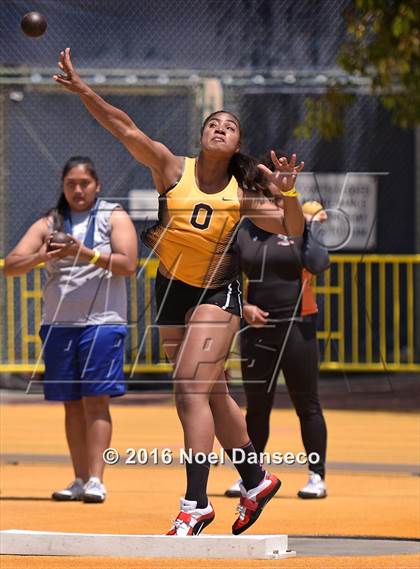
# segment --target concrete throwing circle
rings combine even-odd
[[[391,537],[349,536],[289,536],[288,541],[289,549],[295,550],[298,556],[305,556],[309,557],[324,556],[338,557],[345,556],[380,556],[410,554],[416,554],[420,553],[420,540],[416,539],[407,539]]]

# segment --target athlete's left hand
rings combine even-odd
[[[256,305],[251,304],[247,303],[243,307],[243,316],[246,322],[251,326],[256,328],[260,328],[267,324],[267,319],[269,315],[269,312],[265,311]]]
[[[80,258],[81,257],[85,248],[83,244],[73,236],[69,234],[66,235],[72,240],[68,243],[54,243],[54,251],[60,251],[57,256],[60,258],[72,256],[70,257],[76,257],[78,254]]]
[[[271,151],[271,157],[275,170],[271,171],[268,167],[262,164],[258,164],[258,168],[264,173],[270,185],[270,190],[272,194],[278,197],[282,197],[282,192],[287,192],[294,188],[297,176],[304,169],[304,163],[302,160],[299,165],[296,165],[297,155],[292,153],[290,163],[286,157],[277,157],[274,151]]]

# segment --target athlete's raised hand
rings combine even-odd
[[[58,66],[61,70],[62,74],[53,75],[53,79],[58,83],[62,85],[70,91],[78,94],[82,93],[86,86],[85,82],[81,79],[79,75],[76,71],[71,61],[70,52],[70,48],[65,48],[65,50],[60,52]]]
[[[270,184],[270,192],[281,197],[282,193],[290,191],[294,188],[297,176],[304,169],[304,162],[301,161],[299,165],[296,165],[296,154],[292,154],[289,162],[285,156],[278,158],[273,150],[271,153],[271,157],[275,170],[271,171],[268,167],[262,164],[258,164],[258,168],[264,173]]]

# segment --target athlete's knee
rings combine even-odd
[[[84,414],[84,407],[82,399],[76,400],[64,401],[65,415],[67,419],[74,418],[80,418],[80,420],[83,420]]]
[[[92,415],[96,415],[105,413],[109,412],[109,396],[105,395],[106,396],[87,396],[83,398],[85,410],[88,414]]]
[[[268,392],[260,392],[256,393],[248,392],[247,395],[247,414],[253,415],[257,414],[261,415],[265,415],[270,413],[273,405],[273,394]]]
[[[194,412],[198,408],[204,403],[208,403],[208,394],[204,393],[200,393],[196,391],[190,391],[183,389],[185,390],[177,390],[175,394],[175,401],[177,410],[180,415],[187,414],[185,413]]]
[[[225,389],[224,387],[221,387],[220,391],[217,391],[217,384],[210,393],[209,396],[209,402],[211,407],[214,408],[220,407],[224,407],[230,404],[231,397],[229,393]]]
[[[318,395],[316,394],[294,393],[293,395],[291,394],[292,399],[295,409],[297,415],[301,418],[305,418],[316,415],[322,415],[322,409],[319,400]]]
[[[66,410],[71,411],[75,410],[74,411],[83,409],[83,404],[82,399],[77,399],[79,400],[74,400],[64,401],[64,406]]]

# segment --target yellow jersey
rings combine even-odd
[[[200,190],[195,179],[195,158],[186,157],[182,176],[177,184],[159,196],[159,220],[157,224],[145,232],[142,237],[145,244],[154,250],[167,271],[177,279],[195,287],[219,288],[234,279],[238,273],[238,266],[235,254],[230,250],[240,218],[240,206],[237,180],[232,176],[226,187],[217,193],[209,194]]]

